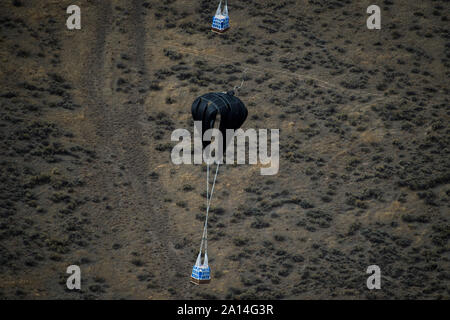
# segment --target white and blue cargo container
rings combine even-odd
[[[228,30],[230,26],[229,21],[228,9],[227,5],[227,1],[225,1],[225,5],[223,10],[221,10],[222,5],[221,0],[213,18],[212,27],[212,31],[222,33]]]
[[[204,261],[202,265],[201,262],[201,253],[198,254],[197,260],[194,266],[193,267],[191,275],[191,282],[195,284],[204,284],[209,283],[211,279],[210,274],[210,268],[208,264],[208,262],[207,253],[205,253]]]

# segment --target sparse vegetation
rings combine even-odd
[[[5,3],[0,19],[2,67],[0,97],[0,175],[2,191],[0,198],[0,249],[1,299],[35,299],[37,290],[29,281],[11,281],[38,273],[44,285],[38,289],[39,298],[128,299],[127,288],[133,287],[131,295],[136,298],[205,299],[285,299],[307,298],[448,299],[448,212],[450,196],[448,106],[449,45],[448,40],[448,3],[442,1],[424,2],[419,9],[409,12],[403,2],[383,1],[384,10],[400,14],[398,20],[384,22],[382,36],[370,39],[361,24],[363,13],[356,2],[307,1],[299,12],[296,2],[253,1],[237,2],[230,7],[231,18],[247,22],[233,25],[229,32],[221,35],[210,33],[209,24],[217,3],[201,0],[195,8],[176,0],[132,2],[115,5],[107,1],[90,6],[93,27],[67,36],[60,4],[48,4],[46,14],[35,19],[38,3],[14,0]],[[190,101],[204,92],[230,90],[244,78],[244,86],[236,92],[250,110],[244,128],[280,128],[280,172],[275,176],[258,176],[249,165],[221,166],[208,222],[212,284],[201,291],[188,287],[186,269],[196,260],[205,213],[205,166],[175,166],[170,162],[171,132],[176,128],[192,128]],[[83,291],[75,293],[66,288],[64,273],[55,281],[55,271],[68,261],[83,267]],[[390,288],[367,293],[364,270],[374,262],[380,263]],[[105,11],[114,24],[104,24]],[[72,50],[82,40],[84,50]]]

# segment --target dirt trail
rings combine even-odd
[[[145,93],[141,89],[149,80],[146,73],[145,26],[141,14],[141,2],[137,1],[120,3],[121,7],[128,11],[129,15],[121,20],[121,13],[112,9],[112,4],[108,1],[104,1],[101,6],[97,6],[96,33],[90,61],[87,65],[85,84],[87,93],[86,98],[87,109],[86,118],[96,129],[98,139],[95,143],[103,164],[91,180],[91,190],[98,190],[111,200],[110,204],[111,208],[94,218],[100,229],[96,256],[101,260],[96,263],[96,271],[111,278],[110,284],[116,296],[123,294],[131,297],[146,298],[144,284],[136,281],[133,285],[127,270],[131,266],[130,259],[139,266],[142,262],[146,270],[154,276],[153,285],[166,289],[174,285],[172,278],[175,273],[184,271],[173,249],[167,218],[162,211],[155,210],[162,198],[160,189],[148,179],[149,162],[154,161],[146,148],[145,137],[140,123],[145,117],[144,107]],[[116,65],[118,60],[125,60],[131,72],[124,81]],[[133,82],[132,89],[124,94],[119,88],[121,81]],[[166,298],[166,290],[161,290],[161,295],[150,298]],[[116,243],[122,247],[116,251],[111,247]],[[115,21],[121,21],[120,25],[116,26]],[[125,28],[128,32],[119,32]]]

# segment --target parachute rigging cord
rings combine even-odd
[[[207,164],[207,177],[206,181],[207,193],[206,205],[207,204],[206,210],[206,214],[202,237],[199,252],[196,263],[196,267],[201,265],[201,257],[203,246],[205,247],[204,251],[205,253],[204,258],[203,265],[207,266],[208,264],[207,247],[207,226],[210,206],[218,173],[220,164],[221,163],[217,162],[216,170],[212,185],[211,192],[209,192],[209,171],[210,165],[208,161]]]
[[[245,68],[243,72],[242,81],[241,79],[241,84],[239,86],[235,86],[233,89],[233,91],[237,92],[243,85],[245,80],[245,73],[247,72],[247,68]]]

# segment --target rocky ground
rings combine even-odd
[[[450,229],[449,94],[450,39],[447,1],[416,2],[395,0],[365,1],[293,1],[239,0],[229,2],[232,29],[222,35],[210,32],[210,20],[217,6],[216,0],[78,1],[82,15],[82,30],[67,30],[65,24],[70,1],[50,0],[43,1],[3,0],[0,16],[0,298],[7,299],[315,299],[449,299],[449,242]],[[210,91],[225,91],[240,83],[242,76],[246,79],[239,95],[250,111],[244,128],[280,128],[280,172],[274,176],[261,176],[257,165],[222,166],[216,188],[209,228],[209,254],[213,280],[209,285],[196,287],[188,280],[198,250],[205,208],[205,166],[172,165],[170,133],[176,128],[193,129],[189,106],[197,96]],[[382,290],[371,291],[366,288],[366,268],[373,263],[382,268]],[[82,272],[82,290],[69,291],[66,287],[66,266],[78,264]],[[382,30],[366,29],[366,7],[378,3],[382,12]]]

